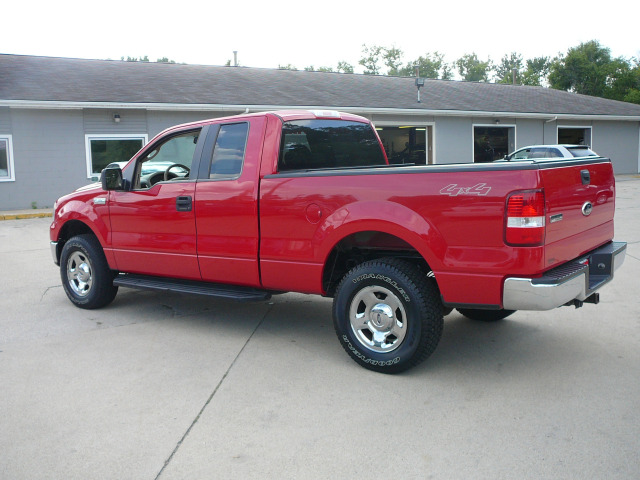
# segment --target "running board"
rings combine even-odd
[[[246,302],[255,301],[263,301],[271,298],[271,292],[249,287],[184,280],[160,277],[155,277],[130,274],[120,274],[113,280],[113,286],[159,291],[165,291],[186,294],[200,295]]]

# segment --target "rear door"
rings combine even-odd
[[[211,126],[204,149],[195,194],[195,202],[198,258],[203,281],[253,286],[260,286],[260,279],[258,260],[259,234],[258,223],[258,194],[259,182],[258,173],[261,159],[266,117],[257,116],[239,119]]]

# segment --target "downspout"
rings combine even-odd
[[[558,116],[556,116],[553,118],[545,121],[545,125],[546,124],[553,122],[557,122],[558,118]],[[547,144],[546,139],[546,128],[543,128],[543,144]],[[554,143],[557,143],[557,135],[556,137],[556,141],[552,142]]]

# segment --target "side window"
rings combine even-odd
[[[140,189],[149,188],[160,181],[179,180],[189,179],[194,154],[201,129],[197,130],[179,134],[157,144],[140,160],[137,166],[135,185]]]
[[[530,158],[530,155],[531,149],[522,149],[524,150],[517,151],[514,155],[512,159],[517,160],[521,160]]]
[[[545,158],[547,149],[545,148],[532,148],[530,154],[528,158],[532,159],[541,158]]]
[[[558,149],[554,148],[548,148],[547,157],[550,158],[562,158],[563,156],[561,152]]]
[[[279,171],[302,169],[313,169],[386,165],[382,148],[374,131],[370,124],[343,120],[302,120],[286,122],[283,125],[278,167]]]
[[[209,179],[234,179],[239,177],[242,171],[247,140],[249,123],[239,123],[237,124],[231,124],[221,125],[214,148],[209,174]]]

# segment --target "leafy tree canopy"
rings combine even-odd
[[[640,89],[640,76],[637,59],[627,60],[621,57],[612,58],[610,49],[601,45],[596,39],[569,49],[566,55],[561,55],[551,63],[548,78],[551,87],[587,95],[640,103],[636,92]]]
[[[523,85],[536,86],[542,86],[548,76],[551,60],[549,57],[535,57],[535,58],[526,60],[526,68],[523,73],[521,78],[521,82]]]
[[[522,55],[515,52],[513,52],[509,55],[504,55],[499,64],[495,66],[496,83],[510,84],[513,83],[514,73],[515,72],[516,83],[521,83],[523,71],[523,62]]]
[[[399,71],[399,75],[404,76],[410,76],[415,75],[417,67],[419,76],[434,79],[444,79],[448,80],[453,78],[453,73],[450,65],[444,59],[444,55],[436,51],[432,53],[427,53],[423,56],[418,57],[417,59],[409,62]]]
[[[494,67],[490,59],[483,61],[479,59],[475,53],[470,54],[466,54],[455,62],[460,76],[466,81],[485,82],[489,82],[489,79]]]
[[[149,58],[146,54],[144,57],[133,57],[127,56],[126,59],[123,55],[121,58],[121,61],[132,62],[150,62]],[[171,60],[167,57],[163,57],[156,60],[156,63],[169,63],[174,64],[177,63],[173,60]]]

